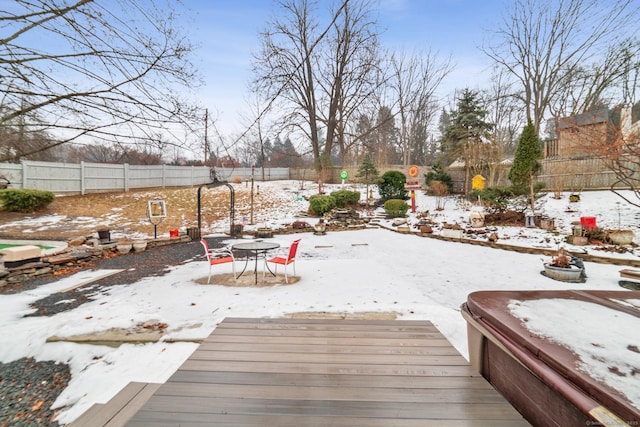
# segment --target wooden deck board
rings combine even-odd
[[[224,320],[172,377],[162,385],[129,422],[127,426],[260,426],[391,426],[523,426],[528,424],[455,350],[429,321],[394,321],[275,319],[243,319],[229,318]]]
[[[261,343],[284,344],[290,344],[294,342],[298,344],[319,345],[331,345],[340,346],[347,345],[354,348],[358,346],[367,345],[378,346],[389,349],[410,347],[414,346],[425,347],[451,347],[451,345],[444,337],[440,338],[425,340],[404,340],[400,341],[394,338],[380,339],[358,337],[349,338],[316,337],[300,336],[296,336],[294,341],[288,336],[261,336],[259,342]],[[210,336],[202,344],[231,343],[243,343],[250,344],[256,342],[250,340],[245,336],[218,335],[214,337]]]
[[[132,382],[125,387],[106,404],[96,404],[68,426],[71,427],[98,426],[113,427],[118,427],[123,425],[134,415],[162,384],[152,383],[144,383]]]
[[[267,342],[249,343],[204,342],[198,347],[198,351],[209,351],[230,352],[234,351],[272,353],[311,353],[334,354],[354,354],[385,355],[458,355],[459,353],[451,346],[418,346],[420,345],[398,347],[375,345],[346,345],[348,342],[338,345],[335,344],[331,345],[303,344],[286,342],[281,344]]]

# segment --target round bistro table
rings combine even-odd
[[[258,276],[258,268],[257,270],[258,259],[262,254],[262,258],[266,258],[266,253],[271,250],[276,249],[280,247],[279,243],[272,242],[258,241],[254,241],[248,242],[239,243],[232,245],[232,249],[240,251],[246,252],[255,257],[255,266],[254,268],[255,284],[257,284]],[[239,278],[245,272],[250,256],[248,256],[244,267],[242,271],[238,276]]]

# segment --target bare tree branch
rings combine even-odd
[[[11,12],[4,12],[0,20],[0,28],[6,35],[0,44],[0,79],[3,95],[0,107],[0,128],[28,127],[33,132],[48,132],[57,142],[39,148],[44,149],[69,142],[85,140],[90,137],[123,144],[156,139],[159,133],[167,136],[175,146],[185,146],[184,137],[176,135],[176,129],[191,126],[195,109],[183,100],[178,90],[199,83],[188,60],[192,47],[175,31],[175,11],[169,5],[151,1],[118,0],[109,2],[97,0],[82,0],[70,5],[62,1],[38,1],[16,0]],[[0,151],[0,161],[34,154],[21,149],[19,142],[13,149]],[[47,43],[35,42],[44,39]]]
[[[640,15],[637,3],[632,0],[618,0],[604,2],[599,0],[515,0],[513,7],[509,12],[497,34],[501,42],[496,45],[483,48],[486,54],[515,77],[522,87],[522,99],[538,133],[546,113],[552,112],[554,104],[563,100],[567,93],[567,86],[580,69],[586,69],[588,63],[606,63],[607,57],[599,53],[622,50],[623,40],[628,39],[637,32]],[[618,77],[620,70],[616,67],[598,66],[597,71],[606,75],[594,75],[586,85],[592,87],[591,94],[585,93],[585,98],[575,103],[587,105]]]

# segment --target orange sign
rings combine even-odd
[[[417,177],[419,172],[419,168],[417,166],[413,165],[414,166],[410,166],[408,170],[408,175],[413,178]]]

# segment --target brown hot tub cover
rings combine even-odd
[[[597,425],[640,425],[640,401],[631,402],[629,398],[603,381],[593,378],[586,370],[581,369],[581,358],[564,344],[533,333],[526,327],[527,319],[522,319],[513,314],[510,305],[533,300],[564,299],[592,303],[613,311],[612,316],[631,315],[631,319],[640,318],[640,291],[546,291],[481,291],[470,294],[462,309],[463,315],[468,322],[469,348],[470,359],[476,368],[534,425]],[[640,330],[629,328],[625,330],[609,330],[609,334],[625,334],[619,338],[629,341],[628,350],[633,353],[630,358],[638,363],[626,372],[618,370],[615,366],[610,367],[611,375],[628,375],[630,381],[637,381],[640,389]],[[570,311],[564,321],[569,322],[582,322],[579,318],[573,319]],[[594,336],[587,345],[598,345],[598,337]],[[536,312],[534,316],[546,316],[543,312]]]

